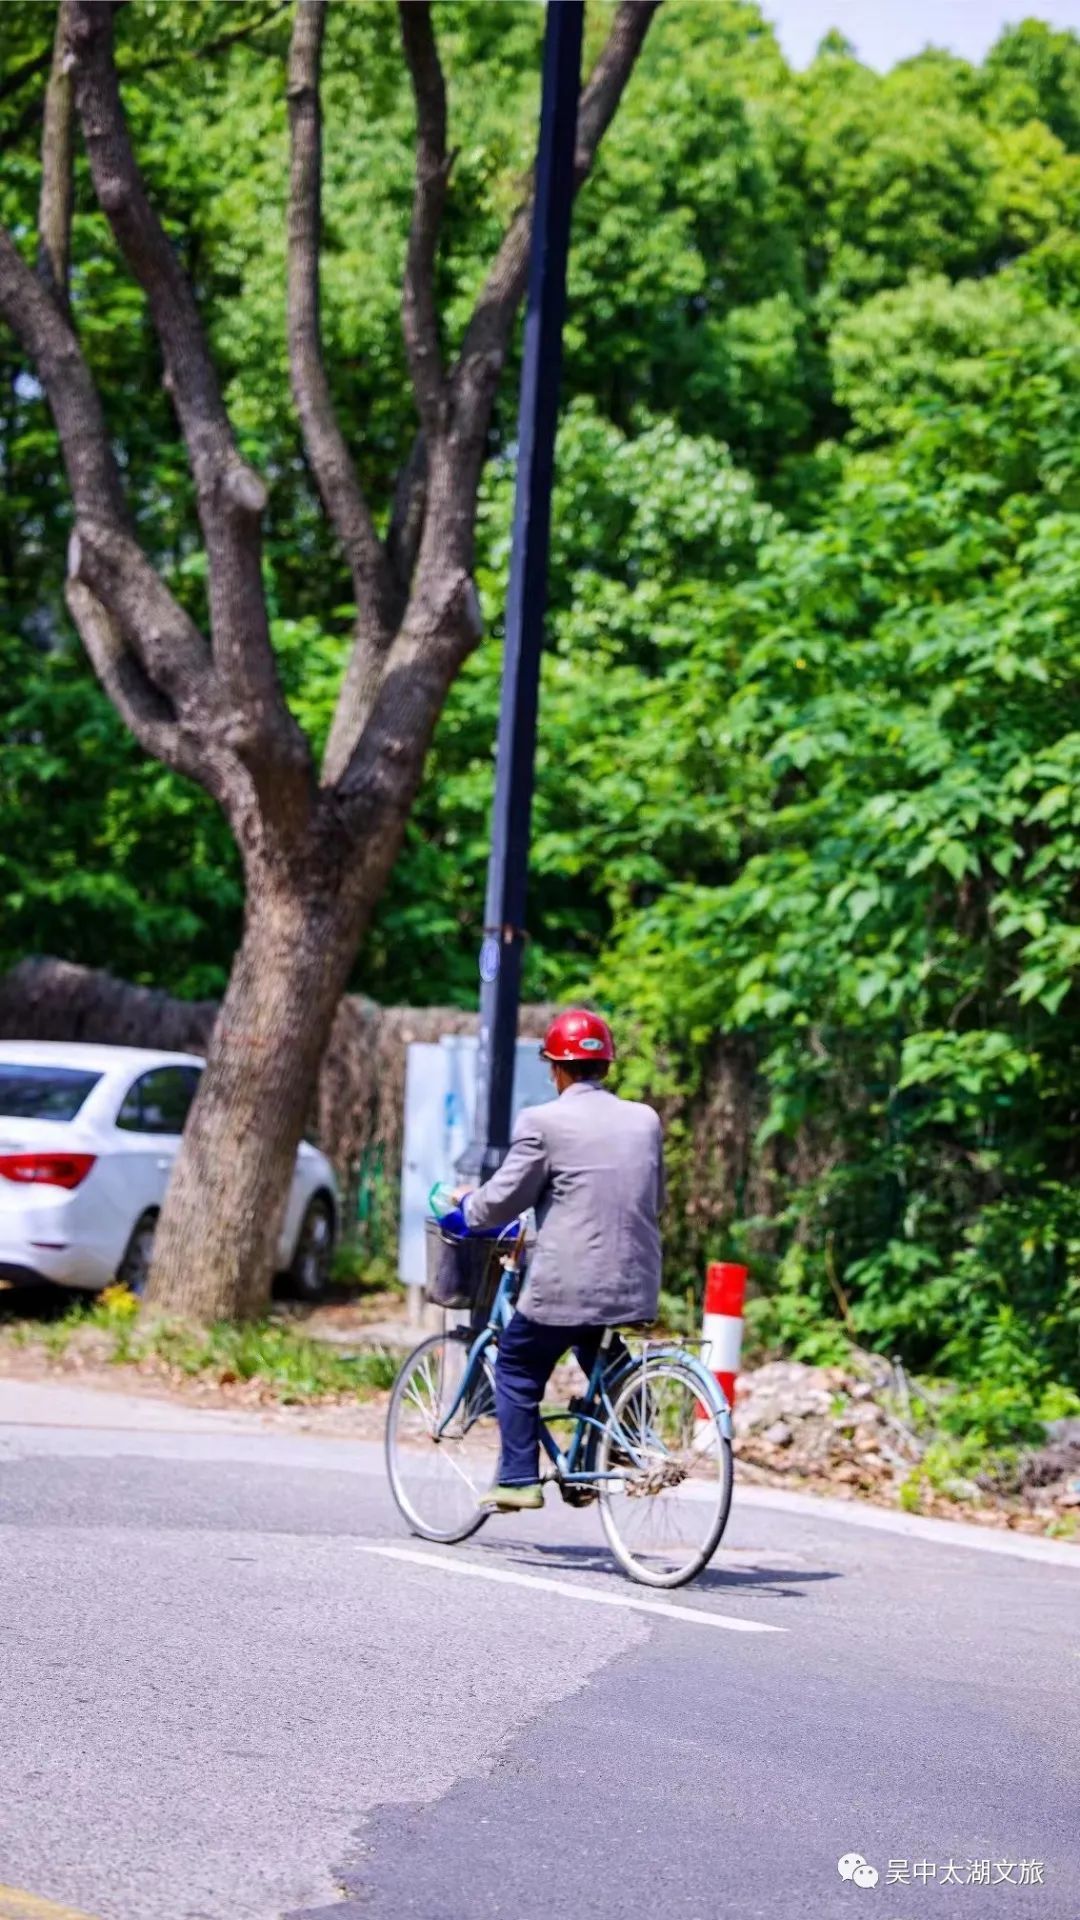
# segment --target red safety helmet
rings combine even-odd
[[[570,1008],[560,1013],[548,1028],[541,1049],[542,1057],[555,1063],[594,1061],[612,1062],[615,1058],[615,1046],[610,1028],[602,1017],[586,1009]]]

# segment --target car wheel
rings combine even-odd
[[[334,1214],[332,1204],[326,1196],[319,1194],[309,1202],[303,1218],[288,1276],[291,1291],[300,1299],[314,1302],[323,1296],[329,1281],[334,1245]]]
[[[145,1292],[149,1276],[157,1218],[156,1212],[148,1211],[141,1215],[134,1228],[124,1255],[117,1270],[117,1281],[138,1297]]]

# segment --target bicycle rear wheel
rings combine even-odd
[[[497,1478],[499,1447],[492,1368],[485,1353],[475,1362],[464,1398],[446,1429],[439,1431],[464,1381],[469,1355],[468,1343],[449,1334],[437,1334],[422,1342],[406,1359],[395,1383],[388,1410],[386,1434],[386,1462],[393,1498],[411,1530],[425,1538],[445,1543],[463,1540],[479,1529],[489,1514],[478,1506],[479,1497]]]
[[[721,1430],[720,1417],[703,1405],[701,1381],[675,1359],[650,1362],[631,1373],[616,1394],[612,1414],[598,1442],[597,1466],[600,1473],[623,1473],[624,1479],[599,1479],[601,1515],[608,1543],[621,1568],[635,1580],[654,1587],[671,1588],[693,1579],[707,1564],[722,1537],[730,1508],[733,1474],[731,1442]]]

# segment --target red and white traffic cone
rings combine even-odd
[[[708,1265],[703,1319],[704,1363],[714,1373],[730,1406],[734,1403],[736,1377],[739,1369],[743,1334],[743,1316],[748,1271],[745,1266],[726,1262],[715,1262]]]

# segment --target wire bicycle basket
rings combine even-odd
[[[430,1302],[447,1309],[470,1309],[479,1312],[484,1301],[489,1307],[497,1289],[499,1274],[499,1250],[497,1241],[447,1233],[436,1220],[430,1219],[425,1222],[426,1260],[426,1296]]]
[[[445,1218],[428,1218],[425,1224],[426,1280],[425,1291],[428,1301],[447,1310],[469,1310],[474,1325],[485,1321],[492,1308],[504,1268],[518,1263],[523,1241],[521,1223],[516,1221],[496,1233],[459,1232],[447,1225]]]

